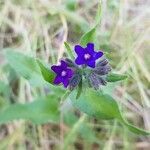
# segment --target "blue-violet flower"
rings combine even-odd
[[[71,79],[74,73],[72,69],[70,68],[68,68],[68,66],[66,62],[62,60],[61,59],[61,64],[59,65],[54,65],[50,68],[55,72],[56,76],[54,80],[54,84],[58,84],[63,83],[64,86],[66,89],[69,84],[70,79]]]
[[[88,42],[87,47],[84,48],[79,45],[76,45],[75,47],[75,51],[77,55],[77,57],[75,61],[76,64],[79,65],[86,65],[92,68],[95,68],[96,60],[103,56],[103,52],[101,51],[98,52],[94,51],[94,43],[89,43]]]

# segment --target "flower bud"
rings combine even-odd
[[[99,61],[96,65],[96,67],[104,66],[108,64],[108,60],[105,58],[103,58],[103,59]]]
[[[69,89],[72,90],[77,86],[78,86],[81,80],[82,76],[81,74],[77,73],[75,74],[74,75],[71,79],[69,85]]]
[[[78,67],[76,65],[71,59],[67,58],[66,57],[65,61],[69,67]]]
[[[89,87],[92,87],[96,90],[98,90],[102,84],[103,85],[105,86],[107,83],[105,79],[101,77],[97,74],[93,72],[92,72],[88,75],[87,79],[89,83]]]
[[[104,75],[108,74],[111,70],[111,66],[108,64],[105,66],[100,66],[95,68],[94,71],[96,74],[100,75]]]
[[[107,83],[106,80],[101,77],[99,77],[99,81],[100,85],[104,85],[104,87]]]
[[[93,72],[91,73],[90,74],[88,77],[89,82],[91,87],[92,87],[96,90],[100,89],[99,88],[99,82],[100,84],[98,75]]]

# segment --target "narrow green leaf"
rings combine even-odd
[[[37,62],[39,66],[43,77],[45,81],[49,82],[49,83],[53,84],[54,78],[55,78],[55,74],[49,69],[45,66],[43,64],[40,60],[37,59]]]
[[[112,73],[108,75],[106,79],[108,82],[114,82],[124,80],[129,76],[125,75],[124,75]]]
[[[77,100],[80,96],[82,92],[82,77],[78,87],[77,92],[76,98]]]
[[[127,122],[124,117],[117,119],[123,124],[132,132],[136,134],[145,135],[150,135],[150,131],[147,131],[143,129],[137,127]],[[121,112],[120,111],[120,113],[121,113]]]
[[[80,44],[83,46],[86,46],[88,42],[94,42],[95,41],[96,29],[97,26],[96,26],[82,36],[80,40]]]
[[[97,25],[101,22],[102,12],[102,2],[103,1],[99,0],[99,2],[96,15],[95,19],[96,21],[96,25]]]
[[[58,98],[57,97],[53,95],[48,95],[50,96],[40,98],[31,103],[21,104],[14,104],[9,106],[2,111],[0,113],[0,124],[2,124],[15,120],[21,119],[25,119],[33,122],[39,124],[49,122],[58,122],[59,120],[58,100]]]
[[[70,45],[66,42],[64,42],[64,44],[67,50],[68,54],[71,59],[75,59],[74,58],[73,52]]]
[[[86,46],[87,43],[92,42],[94,43],[96,40],[96,29],[98,24],[100,23],[102,14],[101,7],[102,4],[100,3],[102,3],[101,0],[99,0],[98,8],[97,11],[95,19],[96,20],[94,28],[93,28],[82,36],[80,40],[80,44],[83,46]]]

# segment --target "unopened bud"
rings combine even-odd
[[[96,90],[100,89],[99,88],[99,79],[98,75],[93,72],[91,73],[90,74],[88,77],[89,82],[91,87],[92,87]]]
[[[94,71],[96,74],[100,75],[104,75],[108,74],[111,70],[111,66],[109,65],[105,65],[107,66],[100,66],[95,68]]]
[[[80,81],[81,81],[82,75],[81,75],[78,73],[76,73],[71,79],[69,85],[69,89],[72,90],[77,86],[79,85]]]
[[[66,57],[65,61],[69,67],[76,67],[76,65],[71,59],[67,58]]]
[[[106,80],[101,77],[99,77],[99,83],[102,85],[106,85],[107,84]]]
[[[97,67],[104,66],[108,64],[108,60],[105,58],[104,58],[98,62],[96,66]]]

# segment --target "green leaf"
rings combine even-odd
[[[82,77],[78,87],[77,92],[76,98],[77,100],[80,96],[82,92]]]
[[[71,59],[75,59],[74,58],[73,52],[70,45],[66,42],[64,42],[66,48],[69,56],[70,56]]]
[[[74,106],[85,113],[91,116],[102,119],[116,119],[120,121],[123,124],[131,131],[134,133],[139,134],[145,135],[149,135],[150,133],[150,132],[147,131],[136,127],[127,122],[124,117],[123,117],[118,105],[116,101],[110,96],[106,94],[103,94],[92,89],[88,89],[86,92],[82,93],[82,95],[77,100],[75,96],[76,95],[75,92],[70,95],[70,98]]]
[[[104,95],[97,92],[91,89],[87,89],[84,93],[83,92],[77,100],[75,96],[76,95],[74,91],[73,95],[72,93],[70,97],[74,106],[91,116],[93,116],[97,118],[106,119],[112,119],[118,117],[115,115],[119,115],[119,109],[117,104],[113,99],[113,98],[108,95]]]
[[[138,134],[141,135],[139,134],[144,135],[150,135],[150,132],[137,127],[129,123],[123,118],[121,118],[123,119],[119,121],[124,124],[128,129],[134,133]]]
[[[96,21],[96,25],[97,25],[101,22],[102,12],[102,2],[103,1],[99,0],[97,11],[95,19]]]
[[[16,73],[28,80],[29,80],[32,85],[42,85],[43,83],[43,78],[42,80],[40,69],[37,64],[35,59],[31,57],[25,55],[18,52],[15,52],[15,51],[11,49],[7,49],[5,53],[5,56],[10,66],[14,69]]]
[[[58,99],[57,97],[53,95],[48,95],[50,96],[40,98],[30,103],[22,104],[16,104],[10,105],[2,111],[0,113],[0,124],[2,124],[15,120],[21,119],[25,119],[33,122],[34,123],[39,124],[49,122],[54,122],[54,123],[59,121]]]
[[[80,44],[83,46],[86,46],[88,42],[94,42],[95,41],[96,29],[97,26],[96,26],[82,36],[80,40]]]
[[[129,76],[125,75],[124,75],[112,73],[108,75],[106,79],[108,82],[114,82],[124,80]]]
[[[96,41],[96,29],[101,20],[102,13],[101,6],[102,4],[101,0],[99,0],[98,8],[97,11],[95,19],[95,23],[94,28],[93,28],[82,36],[80,40],[80,44],[83,46],[86,46],[87,44],[87,43],[91,42],[95,43]]]
[[[53,84],[53,83],[55,76],[54,72],[51,71],[48,67],[44,66],[42,62],[41,61],[37,59],[37,62],[39,66],[43,77],[45,81],[49,82],[49,83]]]

